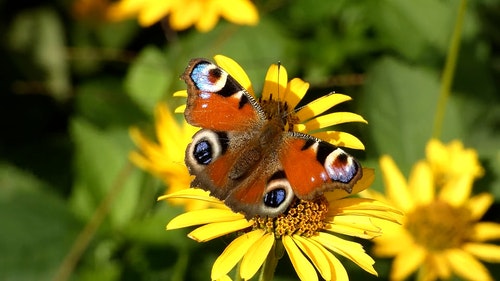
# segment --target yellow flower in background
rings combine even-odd
[[[349,194],[343,190],[325,193],[325,196],[313,201],[298,200],[288,211],[276,218],[265,218],[257,217],[248,221],[243,214],[235,213],[221,201],[209,196],[208,192],[198,189],[188,189],[160,197],[160,199],[188,199],[211,203],[212,208],[187,212],[176,217],[168,223],[167,230],[195,226],[199,226],[187,235],[198,242],[205,242],[228,234],[235,233],[240,235],[232,241],[214,263],[211,274],[211,280],[217,280],[224,277],[240,262],[238,274],[244,281],[252,278],[262,266],[268,266],[269,262],[274,263],[286,252],[301,280],[318,280],[316,269],[324,280],[348,280],[348,275],[343,265],[334,254],[347,258],[371,274],[378,275],[373,267],[374,261],[364,250],[361,244],[340,238],[337,234],[370,239],[381,235],[381,229],[371,222],[375,218],[393,224],[401,220],[401,213],[386,204],[371,199],[359,198],[348,198]],[[372,169],[363,169],[364,177],[353,187],[353,195],[369,187],[375,177]]]
[[[190,141],[193,134],[199,129],[188,124],[184,121],[181,126],[174,118],[165,103],[160,103],[156,106],[155,113],[155,129],[158,142],[151,141],[141,133],[139,129],[135,127],[130,128],[130,135],[135,144],[139,147],[139,151],[132,151],[128,158],[137,166],[144,170],[149,172],[163,180],[168,187],[167,193],[174,192],[189,187],[191,181],[191,177],[184,163],[185,148]],[[194,205],[192,200],[185,202],[178,202],[185,204],[186,209],[190,210],[200,206]]]
[[[380,161],[385,187],[386,197],[373,191],[368,192],[373,197],[382,201],[390,203],[404,211],[406,215],[402,227],[383,222],[379,224],[384,230],[384,235],[374,239],[374,254],[381,257],[394,257],[390,279],[395,280],[404,280],[413,272],[417,272],[417,280],[425,280],[448,279],[454,274],[466,280],[493,280],[486,268],[479,260],[496,263],[500,262],[500,247],[486,242],[500,237],[500,224],[479,221],[493,202],[493,196],[488,193],[482,193],[471,197],[471,190],[474,178],[473,173],[462,175],[454,175],[440,186],[436,186],[435,177],[447,172],[443,164],[443,170],[433,169],[431,162],[423,161],[416,163],[412,170],[408,180],[406,180],[390,156],[383,156]],[[441,154],[449,161],[462,161],[463,157],[454,157],[448,154]],[[461,164],[448,161],[448,168],[453,169]],[[432,145],[445,146],[432,139]],[[464,147],[455,142],[451,146]],[[432,161],[442,161],[437,158]],[[460,149],[455,151],[464,152]]]
[[[484,172],[479,162],[477,152],[472,149],[465,149],[461,141],[455,140],[446,145],[435,139],[431,139],[427,145],[426,150],[426,158],[433,170],[437,183],[443,184],[450,179],[455,179],[466,174],[471,175],[475,178],[478,178],[482,176]]]
[[[256,8],[252,2],[248,0],[147,0],[121,0],[109,8],[108,15],[109,19],[114,20],[120,20],[137,16],[140,26],[149,26],[159,21],[168,16],[168,23],[173,30],[184,30],[194,25],[200,32],[207,32],[214,28],[221,16],[232,23],[243,25],[256,25],[259,19],[258,12]]]

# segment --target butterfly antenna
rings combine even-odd
[[[297,107],[292,111],[295,113],[302,109],[303,108],[307,106],[309,106],[316,103],[321,102],[326,98],[336,93],[335,91],[331,91],[331,92],[320,97],[306,104],[299,107]]]

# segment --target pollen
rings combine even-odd
[[[284,235],[292,235],[296,234],[306,237],[310,237],[326,227],[324,221],[328,212],[328,201],[322,196],[312,201],[309,201],[297,199],[294,201],[286,212],[274,218],[255,216],[253,228],[256,229],[262,229],[270,233],[274,233],[277,238],[279,238]]]
[[[407,215],[407,228],[414,238],[415,242],[431,250],[440,251],[447,249],[459,247],[470,239],[472,232],[474,222],[471,217],[471,213],[468,209],[461,207],[454,207],[443,201],[436,201],[426,205],[420,206]]]

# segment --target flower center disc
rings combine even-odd
[[[420,206],[407,215],[407,227],[416,242],[430,250],[440,251],[446,249],[458,247],[468,240],[471,234],[473,222],[471,218],[470,211],[465,208],[452,206],[447,203],[440,201],[435,201],[428,205]]]
[[[328,212],[328,201],[322,195],[313,201],[308,201],[297,199],[293,202],[287,211],[275,218],[263,217],[258,216],[254,218],[254,229],[258,228],[263,229],[267,232],[271,233],[273,232],[277,239],[283,235],[292,235],[296,234],[306,237],[310,237],[325,227],[324,220]]]

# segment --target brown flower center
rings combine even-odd
[[[328,201],[322,196],[312,201],[308,201],[297,199],[293,202],[287,211],[275,218],[263,217],[258,216],[254,218],[254,229],[258,228],[263,229],[267,232],[273,232],[278,239],[283,235],[291,235],[296,234],[306,237],[310,237],[325,227],[324,220],[328,212]]]
[[[295,114],[294,115],[293,109],[289,108],[288,104],[283,101],[274,100],[271,96],[271,99],[267,100],[259,99],[259,103],[265,113],[267,118],[270,120],[272,119],[277,120],[281,119],[283,126],[286,126],[287,131],[293,131],[293,125],[301,122]]]
[[[468,240],[471,234],[474,221],[472,220],[470,211],[463,207],[454,207],[445,202],[439,201],[434,201],[428,205],[420,206],[407,215],[407,228],[417,243],[432,251],[439,251],[451,248],[459,247]]]

